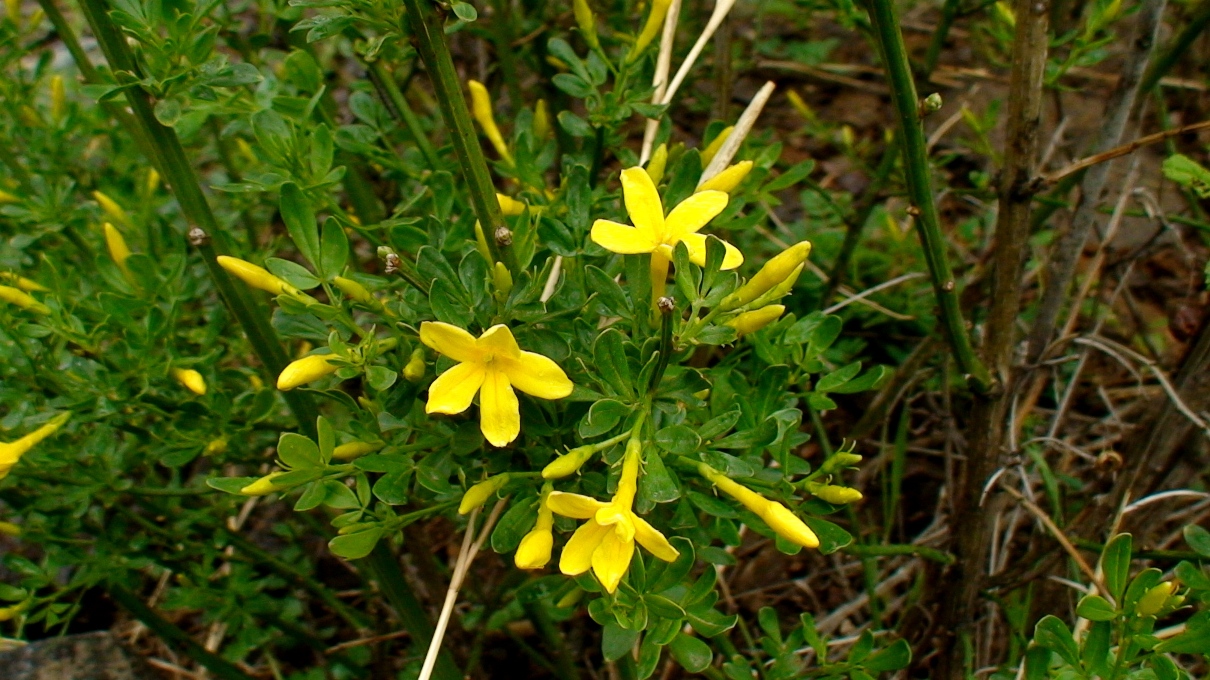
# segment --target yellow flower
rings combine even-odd
[[[3,479],[16,464],[24,453],[59,429],[71,416],[70,412],[60,414],[37,429],[33,432],[10,443],[0,443],[0,479]]]
[[[0,302],[5,302],[38,314],[50,314],[52,310],[23,291],[13,287],[0,285]]]
[[[488,92],[483,84],[474,80],[468,80],[468,86],[472,102],[472,114],[481,127],[500,157],[510,165],[514,163],[513,157],[507,146],[495,120]]]
[[[560,399],[572,393],[573,385],[561,368],[552,360],[540,354],[521,350],[508,327],[502,324],[491,327],[477,339],[461,328],[441,322],[424,322],[419,330],[422,343],[459,363],[438,377],[430,386],[426,413],[458,414],[468,409],[476,393],[480,393],[481,432],[493,446],[503,447],[517,438],[520,430],[519,404],[513,388],[542,399]]]
[[[628,569],[633,555],[636,541],[658,558],[672,563],[680,554],[659,531],[633,512],[632,507],[637,490],[637,481],[640,458],[640,445],[638,439],[631,439],[625,454],[621,477],[614,497],[608,504],[586,496],[570,493],[552,492],[546,502],[553,512],[565,516],[588,521],[577,529],[562,551],[559,567],[564,574],[575,576],[591,569],[608,592],[613,593]]]
[[[591,239],[605,249],[622,254],[652,253],[670,261],[676,243],[685,242],[691,261],[700,266],[705,266],[706,250],[706,235],[697,232],[725,208],[729,199],[725,192],[710,190],[695,193],[675,207],[665,218],[662,202],[655,186],[647,172],[641,166],[622,170],[621,179],[625,204],[634,226],[630,226],[603,219],[596,220],[591,229]],[[743,263],[743,254],[733,246],[724,242],[726,250],[722,269],[733,269]]]
[[[725,325],[735,328],[739,337],[755,332],[776,320],[785,312],[785,306],[778,304],[762,307],[753,311],[745,312],[726,322]]]
[[[191,369],[173,368],[171,371],[172,376],[182,385],[199,396],[207,393],[207,387],[204,378],[198,371]]]
[[[543,490],[539,501],[538,516],[533,529],[523,537],[516,551],[514,560],[517,567],[523,569],[539,569],[545,567],[550,560],[553,546],[553,513],[546,501],[550,493],[549,483]]]
[[[113,261],[128,279],[132,277],[126,263],[131,254],[131,252],[121,232],[112,223],[104,222],[103,228],[108,251]]]
[[[777,533],[791,542],[806,548],[815,548],[819,546],[818,536],[799,518],[780,502],[770,500],[735,482],[720,472],[701,462],[698,469],[701,475],[757,515]]]
[[[710,179],[702,183],[695,191],[699,192],[709,190],[716,190],[730,193],[747,177],[754,165],[753,161],[745,160],[730,166],[720,172]]]
[[[130,223],[130,218],[123,208],[114,200],[109,196],[98,190],[93,192],[93,196],[105,214],[109,216],[114,221],[129,225]]]
[[[481,506],[509,481],[510,473],[502,473],[488,478],[472,486],[464,493],[459,506],[458,513],[464,515]]]
[[[287,365],[280,374],[277,383],[277,388],[282,391],[287,391],[322,378],[335,372],[339,367],[331,362],[335,355],[310,355],[294,361]]]
[[[527,207],[525,203],[502,193],[496,193],[497,200],[499,204],[502,214],[506,216],[517,216],[523,214]]]

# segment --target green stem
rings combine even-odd
[[[274,379],[289,362],[288,357],[265,313],[243,287],[237,287],[216,260],[220,254],[211,241],[211,236],[221,231],[175,131],[160,124],[155,118],[149,93],[138,87],[127,87],[125,93],[139,127],[147,134],[153,158],[175,195],[185,217],[192,226],[189,239],[202,256],[216,289],[243,329],[270,379]],[[139,70],[127,43],[109,17],[103,0],[81,0],[80,5],[112,69],[127,72],[126,78],[138,78]],[[290,391],[282,394],[298,421],[300,429],[313,437],[317,411],[311,396],[299,391]]]
[[[847,220],[847,227],[845,239],[835,260],[822,302],[826,304],[835,294],[842,283],[853,253],[860,241],[863,230],[877,204],[877,197],[886,183],[895,164],[895,160],[898,155],[898,138],[893,138],[885,147],[871,183],[864,189],[855,206],[855,215]]]
[[[1146,73],[1140,88],[1140,92],[1148,92],[1158,85],[1159,81],[1170,71],[1175,64],[1210,23],[1210,0],[1204,0],[1195,8],[1179,33],[1156,59]]]
[[[917,229],[932,279],[942,321],[957,362],[974,389],[981,392],[989,390],[992,383],[990,373],[974,352],[960,309],[956,282],[945,252],[946,245],[931,185],[926,143],[919,115],[919,102],[904,42],[895,13],[892,0],[870,0],[868,6],[876,37],[880,45],[891,87],[893,101],[898,115],[901,134],[905,176],[912,211],[916,219]]]
[[[938,59],[948,37],[949,32],[957,16],[960,0],[945,0],[942,10],[940,21],[933,33],[926,55],[922,76],[927,79],[935,69]]]
[[[947,552],[928,547],[908,544],[863,545],[854,543],[844,548],[844,552],[863,557],[871,557],[913,555],[935,562],[946,565],[954,563],[954,555]]]
[[[555,655],[556,675],[564,680],[578,680],[579,676],[574,659],[571,653],[571,648],[553,621],[541,602],[531,602],[524,605],[525,612],[545,640],[549,651]]]
[[[367,69],[373,83],[379,91],[381,97],[388,106],[389,110],[406,126],[417,147],[425,158],[431,169],[436,170],[440,168],[440,162],[435,150],[425,133],[418,117],[410,106],[399,87],[392,72],[385,67],[378,59],[366,63]]]
[[[390,548],[381,540],[367,558],[362,559],[360,563],[365,567],[396,611],[404,628],[411,634],[413,640],[422,643],[432,639],[434,628],[428,616],[409,585],[404,580],[398,562]],[[438,657],[433,676],[439,680],[461,680],[462,676],[444,649]]]
[[[507,262],[501,255],[501,243],[496,234],[507,232],[495,193],[486,159],[481,149],[453,62],[444,37],[443,18],[422,4],[421,0],[403,0],[421,57],[432,81],[444,122],[451,133],[453,145],[468,187],[473,208],[487,235],[486,241],[492,258],[499,262]]]
[[[121,585],[110,583],[107,587],[107,591],[112,599],[168,644],[182,652],[222,680],[253,680],[234,665],[217,655],[205,649],[182,630],[159,616],[139,598]]]

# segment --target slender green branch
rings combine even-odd
[[[921,76],[927,79],[935,69],[938,60],[948,38],[949,32],[958,14],[960,0],[945,0],[939,22],[932,35]]]
[[[1180,32],[1155,60],[1147,71],[1140,86],[1140,92],[1146,93],[1155,88],[1192,44],[1204,31],[1210,23],[1210,0],[1203,0],[1193,10]]]
[[[952,564],[956,558],[948,552],[929,547],[909,544],[863,545],[854,543],[844,548],[844,552],[864,557],[885,556],[916,555],[925,559],[945,565]]]
[[[899,155],[898,138],[893,138],[885,148],[872,180],[863,190],[856,203],[852,218],[841,214],[847,226],[845,238],[833,264],[826,290],[822,298],[823,306],[828,303],[842,284],[853,254],[860,241],[862,233],[876,205],[879,194],[887,182],[895,164],[895,159]]]
[[[367,61],[366,64],[371,80],[390,111],[406,126],[417,147],[425,158],[431,169],[435,170],[440,168],[440,162],[435,150],[425,133],[417,116],[410,106],[399,87],[392,72],[383,65],[380,60]]]
[[[487,235],[486,243],[494,261],[507,262],[501,255],[501,247],[511,240],[501,214],[486,159],[479,144],[472,121],[450,53],[444,37],[443,17],[428,5],[428,0],[403,0],[418,48],[435,90],[444,122],[451,133],[453,145],[468,187],[473,208]]]
[[[177,649],[205,668],[216,677],[222,680],[253,680],[246,674],[237,667],[216,654],[208,651],[178,627],[159,616],[139,598],[121,585],[110,583],[107,587],[107,591],[112,599],[168,644]]]
[[[906,49],[891,0],[869,0],[870,15],[886,66],[900,126],[906,183],[917,230],[931,275],[942,321],[959,366],[975,390],[985,391],[991,388],[991,377],[987,369],[975,354],[960,309],[956,282],[945,252],[946,246],[931,185],[926,143],[919,115],[919,103]]]
[[[254,351],[272,379],[288,364],[288,357],[264,311],[243,287],[236,286],[217,261],[219,253],[210,236],[222,232],[174,130],[161,125],[155,117],[149,93],[138,87],[127,87],[125,93],[139,128],[146,132],[153,157],[176,197],[185,217],[191,225],[188,238],[202,256],[216,289],[245,332]],[[81,0],[80,5],[111,67],[120,79],[137,79],[139,70],[128,45],[108,14],[103,0]],[[299,390],[282,393],[303,431],[312,435],[318,411],[312,398]]]

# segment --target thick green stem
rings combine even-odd
[[[239,668],[217,655],[208,651],[182,630],[159,616],[138,597],[120,585],[111,583],[107,587],[107,591],[112,599],[168,644],[191,658],[221,680],[252,680],[250,676],[242,672]]]
[[[1210,0],[1203,0],[1193,10],[1180,32],[1162,52],[1147,71],[1140,86],[1140,92],[1146,93],[1156,87],[1161,79],[1168,73],[1179,59],[1210,24]]]
[[[431,169],[435,170],[440,168],[439,159],[434,148],[425,133],[418,117],[410,106],[399,87],[392,72],[385,67],[378,59],[365,63],[372,81],[388,108],[407,128],[417,147],[425,158]]]
[[[237,287],[217,261],[218,251],[211,240],[211,235],[219,234],[221,230],[174,130],[161,125],[155,117],[150,97],[146,91],[138,87],[128,87],[125,92],[138,127],[147,134],[153,159],[174,193],[185,217],[191,225],[188,238],[202,256],[216,289],[245,332],[254,351],[270,378],[274,379],[288,363],[288,357],[264,311],[243,287]],[[102,0],[81,0],[80,5],[114,73],[126,72],[125,78],[137,78],[139,70],[127,43],[109,17]],[[290,391],[282,394],[298,421],[301,430],[313,435],[318,410],[311,396],[298,391]]]
[[[870,15],[884,60],[899,121],[906,183],[917,230],[931,275],[942,321],[959,366],[974,389],[981,392],[991,388],[991,377],[987,369],[975,354],[961,313],[956,282],[945,252],[946,245],[931,185],[926,143],[919,115],[919,101],[910,68],[907,52],[891,0],[869,0]]]
[[[366,568],[396,612],[403,626],[411,635],[413,640],[423,642],[432,639],[434,628],[427,614],[407,583],[403,579],[399,564],[391,549],[381,540],[368,557],[359,563]],[[461,680],[462,675],[444,650],[439,656],[434,671],[434,677],[440,680]]]
[[[501,247],[511,240],[501,214],[486,159],[479,144],[473,124],[449,50],[444,38],[443,19],[428,5],[427,0],[403,0],[418,48],[435,90],[444,122],[451,133],[453,145],[467,185],[474,210],[487,235],[486,241],[492,258],[498,262],[508,262],[501,256]]]

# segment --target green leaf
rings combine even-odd
[[[385,391],[396,383],[399,373],[392,369],[384,366],[372,366],[366,369],[367,381],[372,389],[379,392]]]
[[[361,504],[355,493],[346,485],[340,481],[328,479],[323,482],[325,492],[324,505],[332,508],[341,509],[347,509],[360,508]]]
[[[664,450],[678,455],[689,456],[697,450],[701,443],[701,439],[693,429],[685,425],[672,425],[656,432],[655,439],[657,446]]]
[[[321,256],[319,270],[324,279],[330,279],[341,274],[347,261],[349,253],[349,242],[344,228],[333,218],[328,218],[323,225],[321,248]]]
[[[614,622],[609,622],[604,627],[602,633],[602,651],[605,661],[610,662],[615,661],[631,651],[638,639],[640,631],[627,629]]]
[[[888,367],[879,365],[842,385],[831,390],[832,392],[842,394],[849,394],[867,391],[879,388],[894,373]]]
[[[182,109],[180,100],[175,97],[169,97],[157,101],[154,107],[154,115],[158,122],[167,127],[174,127],[180,119],[182,115]]]
[[[491,544],[494,551],[501,554],[511,552],[516,549],[524,536],[532,529],[537,516],[537,502],[535,498],[516,502],[502,515],[496,527],[491,534]]]
[[[709,645],[697,638],[687,635],[682,632],[677,635],[668,646],[672,656],[683,668],[691,673],[700,673],[710,666],[713,660],[713,653]]]
[[[1107,677],[1111,675],[1110,670],[1109,655],[1111,640],[1112,624],[1107,621],[1096,621],[1092,625],[1082,641],[1081,659],[1086,667],[1093,670],[1099,677]]]
[[[265,262],[266,269],[272,274],[284,280],[291,285],[302,290],[310,290],[319,286],[323,282],[304,267],[292,261],[276,258],[267,258]]]
[[[673,475],[664,464],[661,455],[652,451],[644,459],[645,466],[644,473],[639,482],[639,497],[653,503],[664,503],[676,500],[681,497],[679,487]]]
[[[594,403],[579,424],[578,429],[580,436],[586,439],[604,434],[610,431],[629,414],[630,408],[618,401],[610,399],[605,399]]]
[[[861,362],[857,361],[849,364],[841,368],[822,376],[815,385],[815,391],[818,393],[823,393],[835,390],[844,385],[856,376],[861,368]]]
[[[593,135],[593,128],[585,121],[580,117],[568,110],[562,110],[557,115],[557,119],[560,125],[566,133],[573,137],[580,138],[589,137]]]
[[[317,424],[318,446],[321,460],[324,464],[330,461],[335,447],[335,433],[329,421],[321,415],[317,419]]]
[[[324,502],[327,494],[324,484],[318,481],[307,485],[296,502],[293,509],[297,512],[304,512],[316,508]]]
[[[206,484],[210,487],[223,492],[233,494],[239,494],[240,490],[257,480],[257,477],[215,477],[206,479]]]
[[[607,329],[597,337],[593,345],[593,355],[595,362],[595,369],[606,385],[610,387],[618,394],[629,397],[633,394],[632,377],[629,364],[625,350],[625,339],[621,332],[615,329]]]
[[[1053,652],[1048,648],[1036,645],[1031,645],[1028,649],[1025,656],[1025,676],[1024,680],[1044,680],[1047,678],[1051,660],[1053,656]]]
[[[1078,616],[1093,621],[1111,621],[1116,615],[1116,610],[1109,602],[1099,595],[1087,595],[1079,601],[1076,612]]]
[[[796,185],[809,175],[813,171],[815,164],[814,160],[808,159],[797,164],[781,174],[781,175],[767,184],[761,189],[765,192],[770,193],[778,192]]]
[[[296,185],[288,182],[282,185],[279,205],[281,214],[290,235],[299,251],[314,267],[320,262],[320,243],[318,229],[314,213],[311,208],[308,199]]]
[[[294,433],[284,433],[280,437],[277,449],[278,455],[284,465],[291,469],[304,469],[316,467],[322,465],[319,448],[316,443],[304,436]]]
[[[683,537],[675,536],[668,540],[680,553],[677,559],[672,563],[657,568],[653,568],[649,574],[650,592],[659,593],[681,584],[682,580],[689,574],[693,567],[696,558],[694,546],[689,540]]]
[[[1190,548],[1199,554],[1206,557],[1210,557],[1210,532],[1200,526],[1191,524],[1185,527],[1183,533],[1186,541]]]
[[[863,665],[866,670],[878,672],[887,672],[899,670],[907,667],[911,661],[911,648],[905,639],[899,639],[894,643],[871,656]]]
[[[1200,196],[1204,198],[1210,196],[1210,171],[1195,161],[1186,156],[1179,154],[1175,154],[1164,160],[1162,169],[1165,176],[1178,184],[1191,189]]]
[[[808,515],[801,518],[814,531],[820,542],[819,551],[823,554],[827,555],[849,545],[854,541],[851,534],[839,526],[826,520]]]
[[[630,305],[623,290],[620,285],[599,268],[589,265],[585,270],[588,287],[613,315],[629,318],[630,312]]]
[[[453,2],[452,7],[455,14],[460,20],[468,23],[473,22],[478,18],[477,11],[473,5],[465,2]]]
[[[1036,643],[1058,654],[1070,665],[1078,668],[1080,663],[1078,647],[1070,631],[1062,621],[1053,615],[1047,615],[1036,624],[1034,638]]]
[[[329,541],[329,548],[333,554],[349,560],[362,558],[368,555],[382,536],[383,532],[382,527],[374,527],[368,530],[335,537]]]
[[[1104,576],[1105,584],[1114,601],[1120,604],[1129,576],[1132,546],[1132,538],[1130,534],[1124,533],[1115,536],[1111,539],[1104,549],[1100,559],[1100,568]]]

